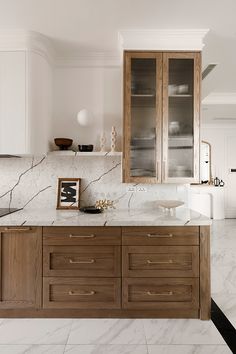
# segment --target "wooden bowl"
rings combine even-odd
[[[54,140],[56,147],[57,145],[60,149],[61,150],[66,150],[72,145],[73,141],[72,139],[66,138],[55,138]]]

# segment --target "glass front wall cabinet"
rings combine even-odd
[[[125,54],[124,97],[124,112],[125,116],[124,125],[124,149],[123,172],[123,182],[152,183],[161,182],[161,124],[162,102],[162,53],[140,53],[130,52]]]
[[[165,182],[187,182],[185,183],[199,182],[199,154],[200,148],[199,131],[200,99],[200,53],[163,53],[163,143],[162,166],[162,180]]]
[[[201,53],[197,53],[125,52],[124,59],[124,125],[123,168],[123,182],[139,183],[184,183],[199,182],[199,152],[200,148],[199,133],[200,91]]]

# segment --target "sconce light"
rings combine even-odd
[[[79,124],[79,125],[83,126],[87,126],[91,124],[93,120],[93,116],[91,112],[86,109],[83,109],[79,111],[77,115],[77,121]]]

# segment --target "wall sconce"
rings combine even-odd
[[[79,111],[77,115],[77,122],[82,126],[86,126],[90,125],[93,121],[93,116],[91,112],[86,109],[83,109]]]

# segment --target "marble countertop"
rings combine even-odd
[[[82,226],[176,226],[211,225],[211,219],[187,208],[179,207],[173,214],[165,212],[162,208],[150,209],[117,209],[105,211],[100,214],[86,214],[79,211],[71,210],[60,210],[50,209],[46,210],[36,209],[33,210],[29,209],[21,210],[6,216],[0,218],[0,226]]]

